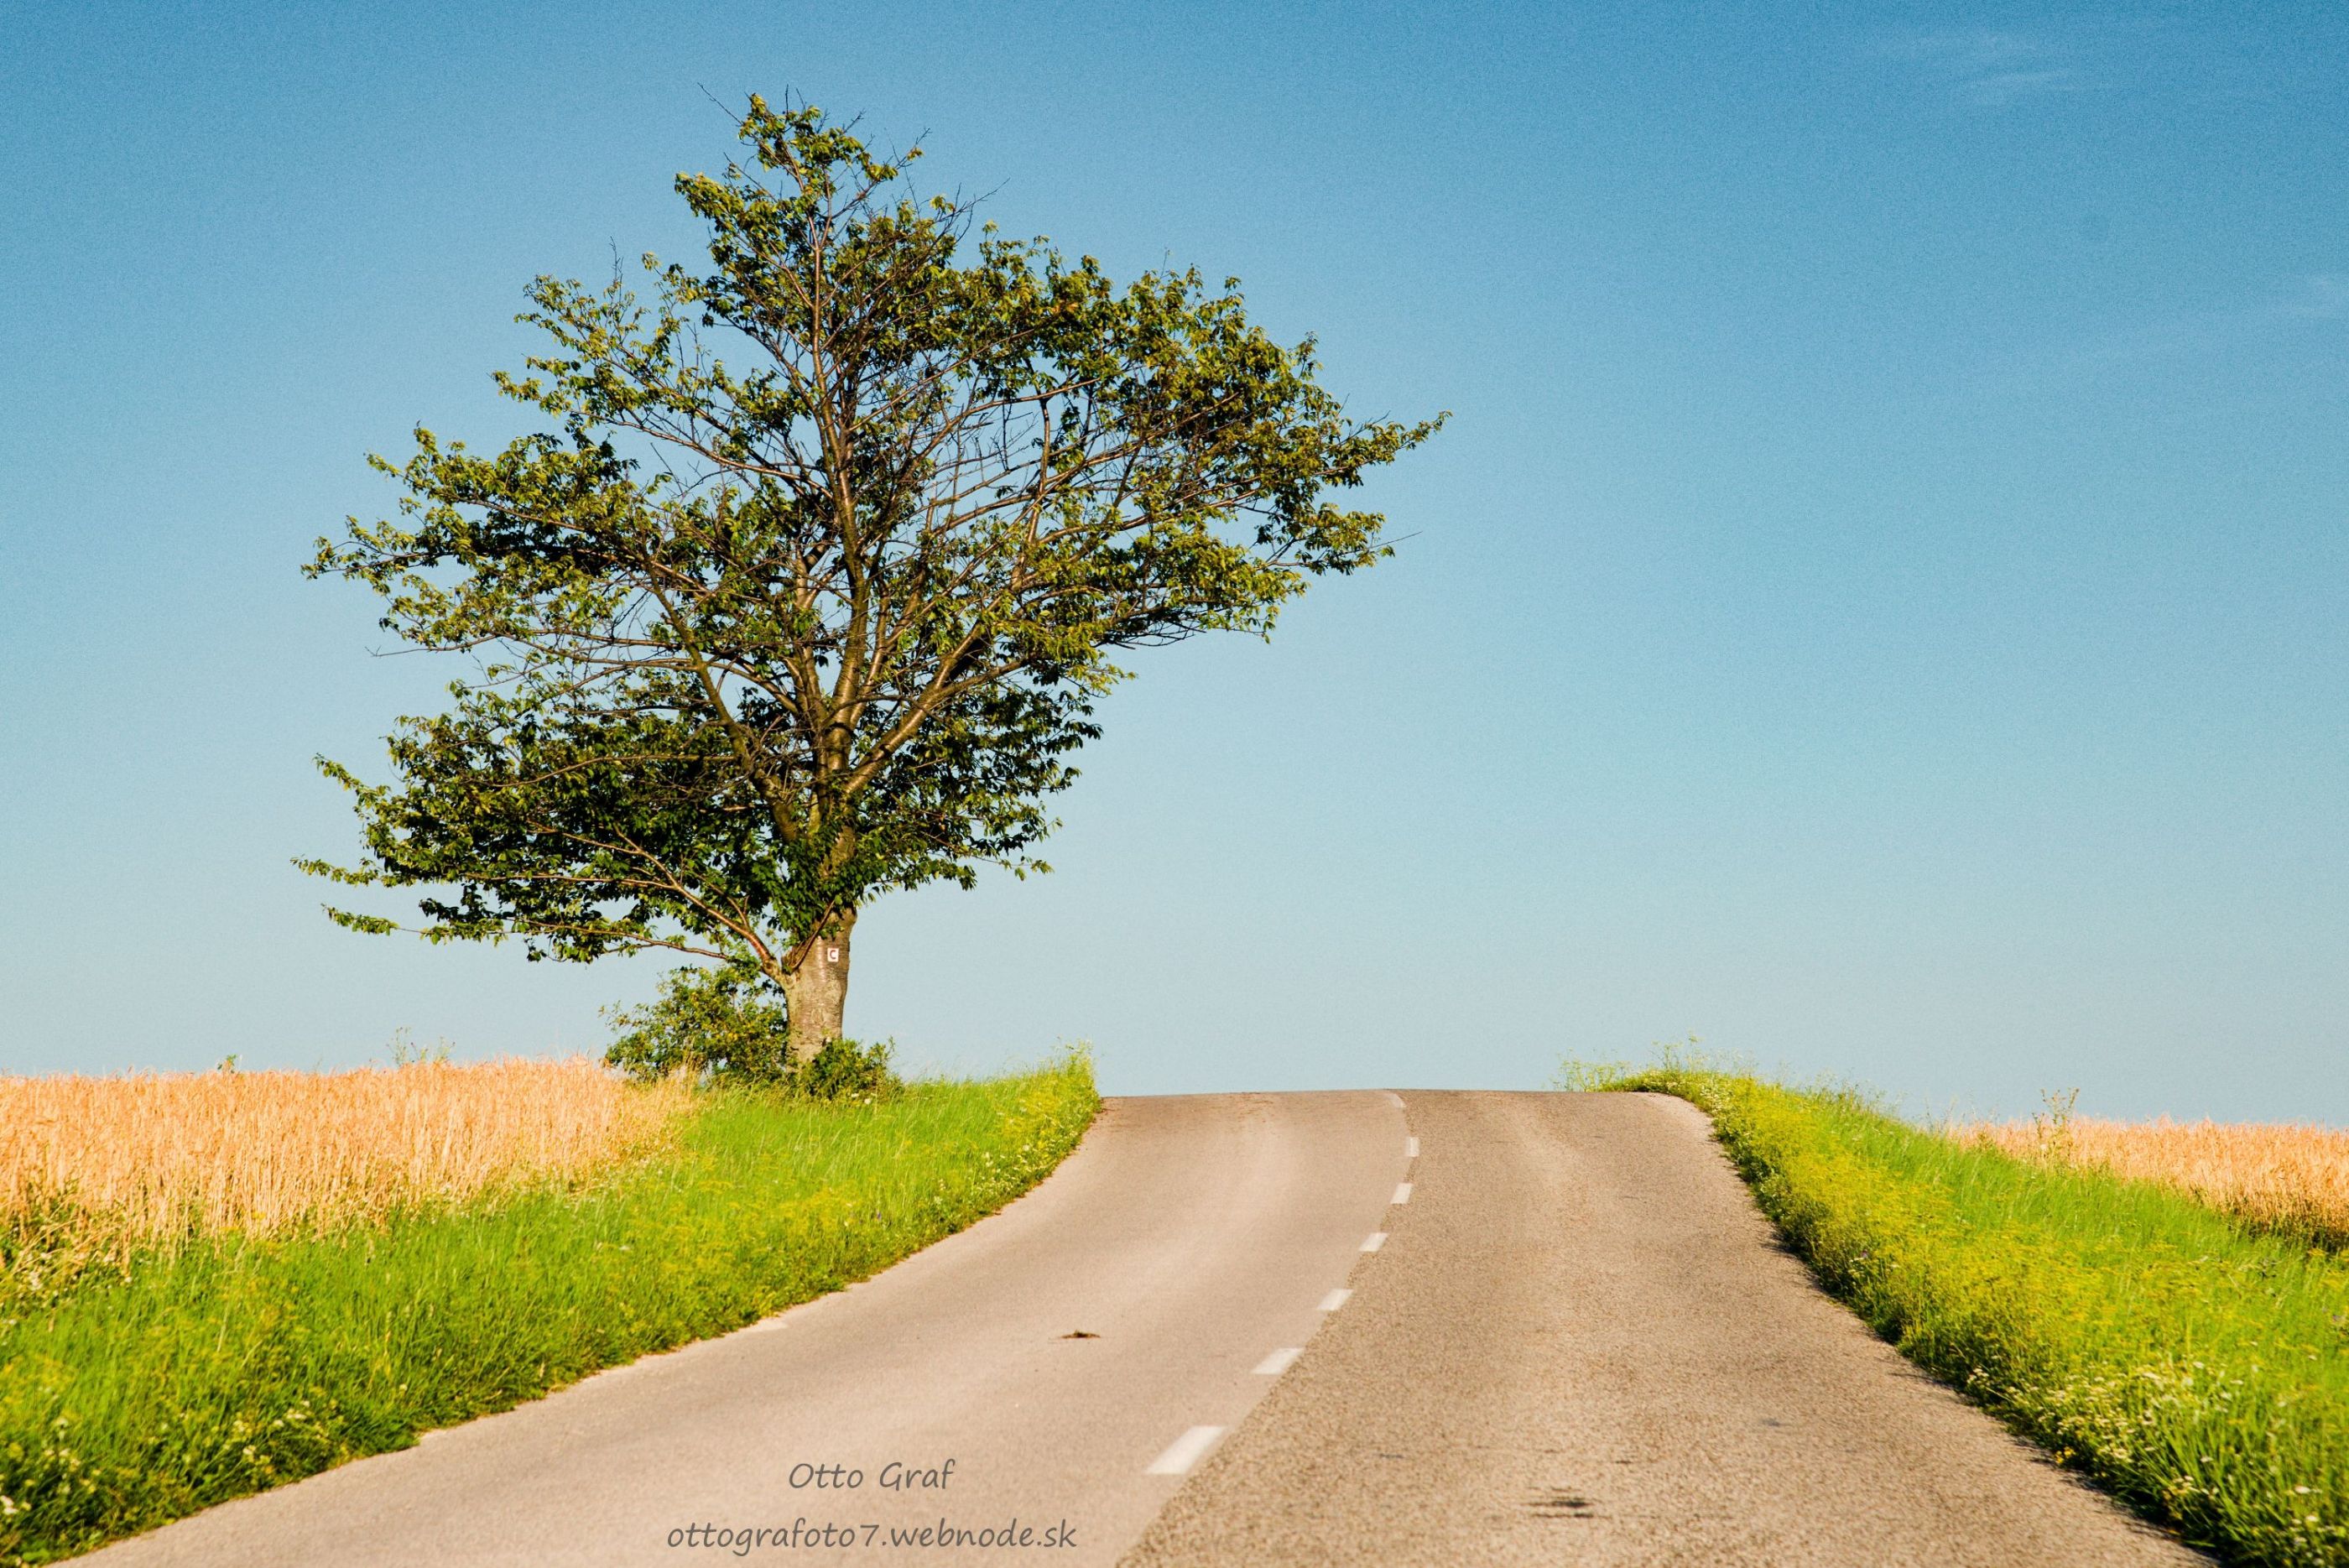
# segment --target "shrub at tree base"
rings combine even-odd
[[[813,1100],[872,1100],[886,1098],[903,1086],[889,1064],[893,1048],[887,1042],[865,1045],[843,1038],[827,1041],[812,1058],[795,1069],[787,1083],[792,1093]]]
[[[1651,1071],[1570,1074],[1581,1086],[1671,1093],[1702,1107],[1762,1204],[1830,1289],[1900,1350],[2153,1518],[2240,1563],[2301,1567],[2349,1563],[2349,1264],[2334,1254],[2253,1232],[2171,1190],[1961,1145],[1893,1120],[1853,1093],[1800,1093],[1740,1075],[1671,1064]]]
[[[678,1076],[717,1084],[779,1088],[797,1097],[825,1100],[884,1098],[903,1087],[890,1065],[892,1048],[888,1042],[867,1045],[842,1038],[828,1039],[812,1056],[796,1064],[790,1054],[787,1008],[754,968],[729,968],[675,970],[663,978],[657,1001],[640,1009],[606,1009],[606,1017],[623,1031],[606,1053],[606,1061],[641,1080],[655,1081]]]
[[[678,969],[663,977],[657,1000],[640,1009],[606,1008],[605,1017],[622,1031],[607,1051],[606,1061],[641,1080],[710,1076],[748,1083],[773,1082],[789,1073],[787,1019],[780,997],[762,985],[756,974],[732,969]]]

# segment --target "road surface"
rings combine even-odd
[[[104,1565],[636,1564],[702,1561],[1168,1565],[1176,1563],[2177,1564],[2200,1561],[2127,1519],[1907,1366],[1821,1293],[1781,1250],[1689,1106],[1652,1096],[1366,1093],[1115,1099],[1061,1169],[1003,1211],[865,1282],[733,1334],[598,1376],[533,1404],[178,1523],[96,1555]]]
[[[1911,1366],[1817,1288],[1764,1220],[1692,1106],[1661,1096],[1414,1093],[1406,1106],[1420,1148],[1411,1201],[1385,1222],[1391,1237],[1347,1303],[1240,1431],[1207,1459],[1125,1561],[1138,1568],[1186,1564],[1518,1564],[2007,1568],[2192,1564],[2205,1561],[2131,1520]]]

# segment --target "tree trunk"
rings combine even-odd
[[[793,1065],[803,1064],[829,1041],[842,1037],[843,1011],[849,976],[850,941],[855,917],[854,911],[836,918],[809,950],[797,969],[786,971],[782,978],[788,1022],[788,1054]]]

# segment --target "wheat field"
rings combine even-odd
[[[334,1073],[232,1072],[99,1077],[0,1077],[0,1250],[75,1255],[84,1263],[227,1231],[263,1236],[373,1222],[398,1210],[464,1202],[500,1189],[547,1181],[575,1182],[605,1165],[659,1145],[690,1095],[682,1085],[631,1085],[586,1058],[555,1062],[427,1063]]]
[[[1961,1142],[1992,1147],[2019,1157],[2100,1168],[2123,1178],[2156,1182],[2185,1191],[2202,1202],[2266,1229],[2306,1236],[2336,1246],[2349,1242],[2349,1131],[2311,1126],[2172,1122],[2165,1117],[2143,1124],[2043,1116],[2023,1123],[1969,1125],[1949,1129]]]

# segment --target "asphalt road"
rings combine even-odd
[[[1358,1276],[1356,1293],[1239,1432],[1207,1459],[1126,1561],[1135,1568],[1188,1564],[1543,1564],[1892,1568],[1912,1564],[2044,1568],[2200,1563],[2203,1560],[2136,1523],[1911,1366],[1818,1290],[1764,1220],[1692,1106],[1660,1096],[1411,1094],[1406,1110],[1421,1147],[1411,1203],[1390,1217],[1391,1241]]]
[[[1006,1210],[866,1282],[734,1334],[605,1374],[520,1409],[191,1519],[97,1555],[104,1564],[635,1564],[705,1560],[915,1563],[1189,1564],[2178,1564],[2201,1561],[2127,1519],[1908,1366],[1821,1293],[1781,1250],[1689,1106],[1649,1096],[1363,1093],[1116,1099],[1062,1168]],[[927,1530],[931,1542],[892,1545],[892,1532]],[[940,1528],[974,1533],[963,1546],[935,1544]]]
[[[871,1280],[734,1334],[607,1372],[516,1410],[429,1435],[418,1445],[223,1506],[93,1555],[95,1563],[306,1568],[525,1563],[621,1565],[701,1562],[1109,1564],[1183,1482],[1174,1462],[1150,1469],[1194,1429],[1236,1428],[1276,1380],[1256,1370],[1274,1350],[1304,1345],[1320,1324],[1326,1293],[1344,1284],[1406,1168],[1404,1117],[1393,1095],[1361,1093],[1112,1099],[1074,1155],[1020,1200]],[[1030,1547],[889,1547],[889,1531],[941,1524],[966,1531],[1032,1529]],[[793,1530],[853,1533],[853,1546],[701,1544],[693,1528]],[[1040,1544],[1059,1531],[1074,1545]]]

